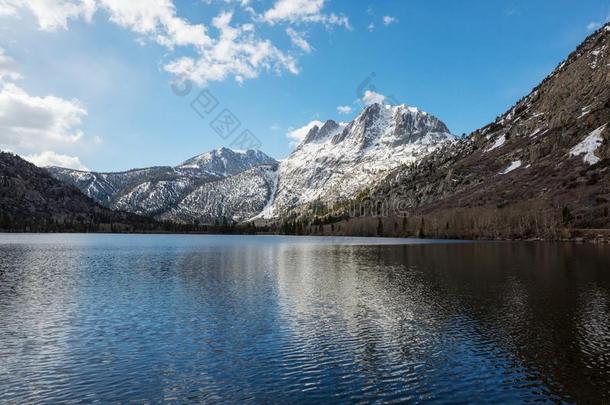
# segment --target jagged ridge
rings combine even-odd
[[[391,170],[406,163],[411,163],[417,161],[446,142],[453,142],[455,138],[449,131],[445,124],[435,117],[416,108],[403,105],[396,106],[373,104],[364,109],[352,122],[340,124],[330,120],[320,127],[314,126],[293,153],[280,164],[278,188],[273,203],[266,208],[261,217],[266,218],[276,218],[289,215],[304,209],[312,203],[330,204],[353,198],[364,189],[378,182]]]
[[[225,193],[239,195],[243,190],[227,188],[227,183],[236,187],[248,187],[243,183],[225,181],[233,177],[245,173],[256,167],[274,167],[278,164],[274,159],[259,151],[239,151],[223,148],[194,157],[175,167],[158,167],[139,169],[117,173],[105,173],[85,172],[53,167],[47,169],[53,176],[67,183],[75,186],[99,203],[116,210],[123,210],[164,220],[190,222],[197,220],[210,220],[218,210],[209,211],[214,205],[214,201],[223,201]],[[222,211],[224,217],[237,219],[251,216],[251,210],[240,211],[249,204],[237,204]],[[261,206],[265,205],[271,190],[258,189],[260,195],[249,194],[252,199],[251,206],[258,206],[260,200],[264,200]],[[249,174],[254,183],[266,179],[266,171],[253,171]],[[210,191],[207,195],[210,200],[206,201],[194,197],[206,186]]]

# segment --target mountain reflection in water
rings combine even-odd
[[[539,243],[450,243],[446,241],[400,241],[364,239],[218,236],[0,235],[0,402],[165,402],[221,403],[403,401],[435,403],[484,401],[510,403],[545,399],[570,402],[598,402],[610,400],[610,246]]]

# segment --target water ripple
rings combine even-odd
[[[550,244],[450,244],[366,245],[307,238],[301,243],[293,238],[108,236],[0,236],[0,403],[135,403],[469,403],[475,400],[497,403],[549,402],[610,402],[610,252],[608,248]]]

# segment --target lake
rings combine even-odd
[[[451,241],[257,236],[73,235],[1,235],[0,240],[0,403],[325,403],[469,403],[476,400],[495,403],[518,403],[543,400],[557,402],[610,402],[610,246],[560,243],[449,242]]]

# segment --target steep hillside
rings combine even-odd
[[[277,180],[277,165],[261,165],[233,176],[220,180],[203,184],[192,191],[174,208],[161,215],[160,219],[186,222],[213,223],[225,219],[231,219],[239,222],[248,220],[256,216],[266,207],[274,192]]]
[[[610,162],[610,26],[606,25],[588,38],[574,53],[526,97],[492,123],[451,145],[446,145],[419,162],[395,170],[370,194],[334,211],[331,215],[309,215],[315,223],[336,222],[332,232],[355,233],[414,234],[459,237],[560,237],[564,229],[584,229],[610,228],[610,177],[608,173]],[[319,230],[330,231],[329,227],[322,226]]]
[[[102,207],[83,194],[76,188],[65,184],[50,176],[46,170],[41,169],[13,154],[0,152],[0,230],[25,231],[100,231],[121,230],[125,231],[144,230],[154,227],[154,221],[123,212],[115,212]]]
[[[56,178],[66,183],[74,186],[78,188],[85,194],[97,202],[108,207],[112,207],[116,200],[131,190],[146,182],[178,181],[182,178],[189,178],[170,167],[156,167],[130,170],[125,172],[111,173],[88,172],[62,168],[58,167],[50,167],[46,169]],[[219,177],[214,175],[205,178],[214,179]]]

